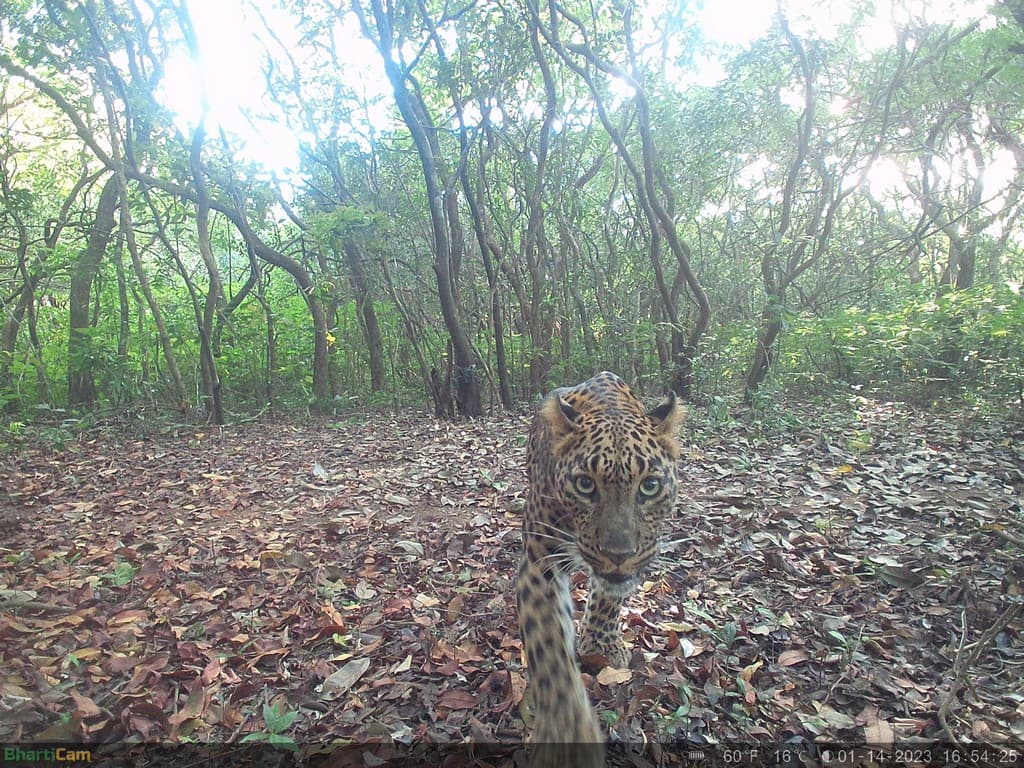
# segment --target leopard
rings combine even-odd
[[[523,513],[523,543],[516,583],[518,622],[528,676],[525,711],[531,766],[595,766],[604,764],[604,738],[577,664],[578,658],[623,669],[631,659],[620,629],[621,608],[659,552],[662,523],[674,508],[677,496],[678,431],[684,417],[684,408],[671,391],[660,404],[649,411],[622,378],[606,370],[577,386],[557,388],[544,397],[535,410],[526,449],[527,488]],[[589,575],[590,592],[583,614],[578,647],[573,620],[572,577],[582,569]]]

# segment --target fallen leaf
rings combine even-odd
[[[94,717],[101,714],[101,709],[93,700],[74,691],[69,691],[70,695],[75,705],[75,713],[82,718]]]
[[[780,653],[777,663],[781,666],[790,666],[798,664],[808,660],[810,656],[802,649],[790,649]]]
[[[395,547],[407,553],[421,557],[425,556],[425,549],[419,542],[406,540],[401,540],[396,542],[395,543]]]
[[[477,703],[476,697],[470,692],[458,689],[448,689],[442,693],[437,702],[438,707],[454,710],[467,709],[472,709],[476,707]]]
[[[609,666],[605,666],[597,675],[597,682],[603,685],[611,685],[622,684],[630,681],[633,676],[632,670],[627,668],[617,668]]]
[[[677,622],[662,622],[659,626],[661,630],[667,632],[671,631],[679,633],[685,633],[694,631],[697,628],[692,624]]]
[[[370,587],[368,583],[364,581],[360,581],[354,588],[354,592],[357,598],[361,600],[369,600],[373,598],[377,595],[377,591],[371,587]]]
[[[203,683],[201,677],[196,677],[190,687],[189,694],[183,706],[168,718],[168,723],[175,729],[187,720],[200,717],[204,713],[209,702],[206,687]]]
[[[132,624],[142,620],[147,619],[150,615],[147,610],[139,609],[121,611],[109,619],[108,625],[117,626],[122,626],[128,624]]]
[[[892,726],[886,720],[878,719],[864,727],[864,740],[867,745],[888,746],[893,744],[895,739],[895,732]]]
[[[927,581],[927,576],[902,566],[895,566],[887,565],[878,569],[878,574],[883,580],[892,585],[910,589],[917,587],[923,584]]]
[[[740,678],[749,683],[753,677],[762,667],[764,663],[761,659],[743,668],[739,676]]]
[[[855,727],[856,723],[854,718],[842,712],[836,710],[828,704],[822,704],[814,702],[817,716],[821,718],[829,725],[834,728],[842,730]]]
[[[371,662],[369,658],[359,658],[349,662],[325,679],[321,689],[323,699],[330,701],[334,700],[345,694],[359,679],[369,669]]]

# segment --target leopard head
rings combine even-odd
[[[554,390],[542,402],[537,413],[537,423],[549,450],[550,472],[546,474],[545,506],[556,513],[551,525],[573,540],[576,550],[595,577],[630,589],[658,551],[661,523],[674,507],[677,489],[676,463],[679,453],[676,434],[685,413],[673,394],[649,412],[621,379],[610,373],[603,373],[577,387]]]

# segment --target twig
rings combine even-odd
[[[1024,538],[1018,537],[1008,532],[996,528],[992,528],[991,531],[1008,542],[1017,546],[1024,547]]]
[[[21,600],[14,599],[10,600],[0,600],[0,610],[26,610],[65,613],[72,613],[79,610],[80,606],[66,606],[50,604],[31,600]]]
[[[961,743],[948,723],[947,716],[959,692],[967,683],[968,674],[971,669],[994,642],[999,633],[1005,629],[1016,617],[1024,603],[1017,601],[1009,605],[973,646],[965,662],[964,656],[966,633],[966,611],[961,613],[962,632],[959,646],[953,668],[955,677],[948,691],[944,696],[938,711],[937,716],[946,738],[953,744],[959,747]]]

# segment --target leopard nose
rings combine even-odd
[[[602,553],[615,564],[620,565],[636,555],[639,550],[639,543],[636,537],[626,532],[620,531],[610,531],[605,533],[600,543]]]
[[[618,566],[622,565],[637,554],[637,550],[634,549],[630,551],[610,551],[606,550],[605,553],[608,559]]]
[[[601,552],[615,564],[621,565],[639,552],[639,537],[636,531],[624,526],[609,527],[602,531],[599,539]]]
[[[613,563],[618,566],[622,565],[639,553],[639,545],[635,542],[623,539],[606,541],[602,549],[602,553]]]

